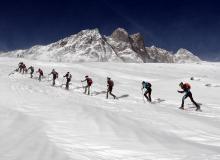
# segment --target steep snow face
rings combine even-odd
[[[174,62],[177,63],[188,63],[197,62],[201,62],[200,58],[196,56],[189,51],[185,49],[181,49],[183,48],[179,49],[175,55],[174,56]]]
[[[145,47],[144,37],[139,33],[131,35],[124,29],[118,28],[109,36],[103,36],[100,34],[98,29],[88,30],[84,30],[79,33],[63,39],[51,44],[44,46],[37,45],[29,49],[25,50],[20,50],[4,53],[0,55],[7,56],[12,56],[23,57],[31,59],[48,61],[61,62],[132,62],[136,63],[157,62],[173,63],[174,62],[180,63],[185,62],[198,62],[199,58],[195,56],[187,50],[180,49],[176,55],[174,56],[169,52],[163,49],[154,47]]]

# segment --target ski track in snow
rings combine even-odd
[[[54,67],[59,73],[59,77],[56,88],[51,86],[52,82],[45,79],[41,82],[32,79],[27,75],[16,73],[8,77],[8,75],[17,65],[20,59],[6,58],[0,58],[0,85],[1,91],[0,95],[1,99],[0,104],[0,127],[1,131],[0,136],[0,160],[28,159],[35,160],[60,160],[73,159],[86,160],[90,159],[99,160],[146,160],[150,159],[173,160],[180,160],[184,159],[191,160],[203,159],[220,160],[220,118],[219,97],[218,95],[220,88],[209,87],[203,86],[206,83],[220,84],[220,64],[216,63],[190,64],[131,64],[109,63],[84,63],[78,64],[50,63],[26,60],[21,59],[29,66],[33,64],[37,70],[37,67],[42,67],[46,76]],[[202,103],[202,108],[203,112],[196,112],[188,99],[186,102],[184,111],[178,109],[183,95],[177,93],[179,81],[189,81],[192,85],[192,92],[195,100]],[[149,80],[152,84],[153,91],[152,94],[153,99],[160,98],[166,100],[155,104],[143,103],[141,88],[141,84],[142,80]],[[109,99],[105,99],[106,81],[106,76],[110,76],[115,82],[115,86],[113,92],[118,96],[128,95],[118,100]],[[94,84],[91,92],[95,95],[91,96],[83,94],[83,89],[80,81],[85,75],[89,75],[93,78]],[[62,76],[68,71],[72,72],[73,77],[70,91],[66,91],[63,87],[59,87],[63,80]],[[200,77],[201,81],[190,81],[189,78],[193,76]]]

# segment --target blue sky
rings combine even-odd
[[[99,28],[101,33],[107,35],[111,34],[113,30],[119,27],[125,28],[130,34],[140,32],[144,37],[146,42],[146,46],[154,45],[174,52],[179,48],[184,48],[188,49],[204,59],[213,59],[220,56],[220,5],[217,0],[207,0],[205,1],[193,0],[113,0],[46,0],[9,0],[1,2],[0,8],[0,50],[10,50],[28,48],[37,44],[47,44],[53,42],[87,28]]]

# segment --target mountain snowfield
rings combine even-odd
[[[170,52],[165,50],[154,46],[150,47],[146,47],[143,36],[139,33],[131,35],[124,29],[118,28],[109,36],[105,36],[101,35],[98,29],[91,29],[83,30],[76,34],[53,43],[45,46],[37,45],[29,49],[12,51],[4,53],[1,53],[1,56],[24,57],[29,59],[49,61],[58,62],[128,62],[143,63],[150,62],[173,63],[189,63],[202,61],[196,56],[186,49],[179,49],[175,55]]]
[[[1,99],[0,104],[0,160],[149,160],[220,160],[220,103],[219,99],[220,85],[220,64],[203,62],[199,63],[184,64],[144,63],[77,63],[73,64],[67,63],[45,62],[44,61],[2,57],[0,60],[0,86],[1,90],[0,95]],[[28,66],[32,65],[36,68],[41,67],[46,75],[54,68],[59,72],[59,78],[55,87],[51,86],[50,77],[46,77],[42,82],[36,80],[36,74],[34,79],[29,78],[29,75],[15,73],[10,76],[7,75],[16,68],[19,61],[23,61]],[[186,100],[185,106],[186,110],[179,110],[182,94],[177,93],[179,81],[189,82],[192,86],[192,91],[195,101],[202,103],[202,112],[196,112],[189,100]],[[154,104],[144,103],[141,91],[141,83],[144,79],[152,83],[152,97],[154,101],[159,98],[164,101]],[[115,82],[113,93],[120,97],[125,97],[118,100],[111,99],[105,99],[106,81],[106,76],[110,76]],[[92,96],[85,95],[80,81],[85,75],[89,75],[93,78],[94,84],[92,88]],[[73,77],[70,91],[66,91],[60,84],[64,83],[62,76],[68,71],[72,72]],[[192,82],[189,77],[195,77]]]

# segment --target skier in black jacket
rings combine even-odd
[[[68,71],[66,74],[67,75],[62,76],[65,77],[67,81],[66,82],[66,89],[69,90],[69,84],[71,80],[72,76]]]
[[[27,69],[30,70],[30,74],[31,78],[33,78],[34,68],[35,67],[31,66]]]
[[[113,80],[110,79],[112,78],[107,77],[107,92],[106,97],[108,100],[108,95],[109,93],[112,97],[113,96],[114,99],[116,99],[116,97],[112,92],[114,84]]]
[[[58,74],[55,70],[54,68],[51,73],[47,75],[52,75],[53,77],[53,81],[52,85],[55,86],[55,81],[58,77]]]
[[[148,102],[149,102],[153,101],[151,99],[151,91],[152,93],[151,85],[152,87],[151,83],[143,81],[142,84],[142,90],[145,89],[147,90],[145,91],[144,95]]]

